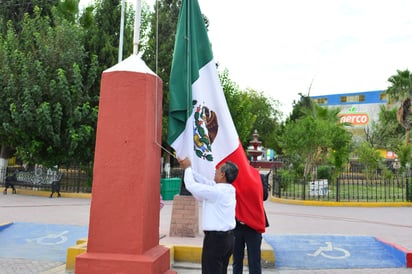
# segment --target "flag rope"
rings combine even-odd
[[[158,16],[158,0],[156,0],[155,4],[156,10],[156,37],[155,56],[155,71],[157,78],[158,76]],[[156,139],[158,127],[156,126],[155,125],[154,144],[156,145],[162,149],[164,151],[174,158],[176,158],[176,154],[172,152],[160,144]],[[156,88],[156,103],[155,120],[155,124],[157,123],[158,117],[158,106],[159,108],[158,95],[159,90],[158,87],[158,81],[156,81],[155,90]]]

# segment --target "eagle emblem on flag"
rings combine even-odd
[[[218,121],[216,113],[212,110],[209,109],[206,105],[198,104],[194,100],[194,106],[195,110],[194,115],[194,123],[193,132],[194,148],[196,156],[202,159],[206,159],[208,161],[213,161],[213,155],[211,146],[216,137],[218,130]]]

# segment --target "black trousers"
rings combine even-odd
[[[245,246],[247,247],[248,269],[250,274],[262,274],[261,265],[261,249],[262,235],[257,231],[253,229],[246,225],[237,222],[236,227],[234,230],[235,240],[235,245],[233,255],[233,274],[243,274],[243,262],[244,258]]]
[[[211,231],[205,231],[205,236],[203,241],[202,260],[202,274],[226,274],[229,261],[230,257],[233,253],[234,243],[235,239],[232,231],[227,232]]]
[[[11,182],[7,181],[7,180],[6,178],[5,184],[5,188],[3,192],[3,194],[7,194],[7,191],[10,186],[12,189],[12,193],[15,194],[16,192],[16,190],[14,186]]]

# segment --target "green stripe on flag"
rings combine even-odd
[[[197,0],[183,0],[178,21],[174,52],[170,78],[168,136],[167,140],[169,144],[173,143],[185,129],[186,122],[192,112],[192,85],[199,77],[199,70],[213,59],[213,55],[210,45],[204,20],[199,7]]]

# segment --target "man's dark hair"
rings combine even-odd
[[[224,173],[225,173],[227,183],[228,183],[232,184],[235,179],[237,178],[238,174],[238,168],[236,164],[230,161],[228,161],[221,167],[221,171]]]

